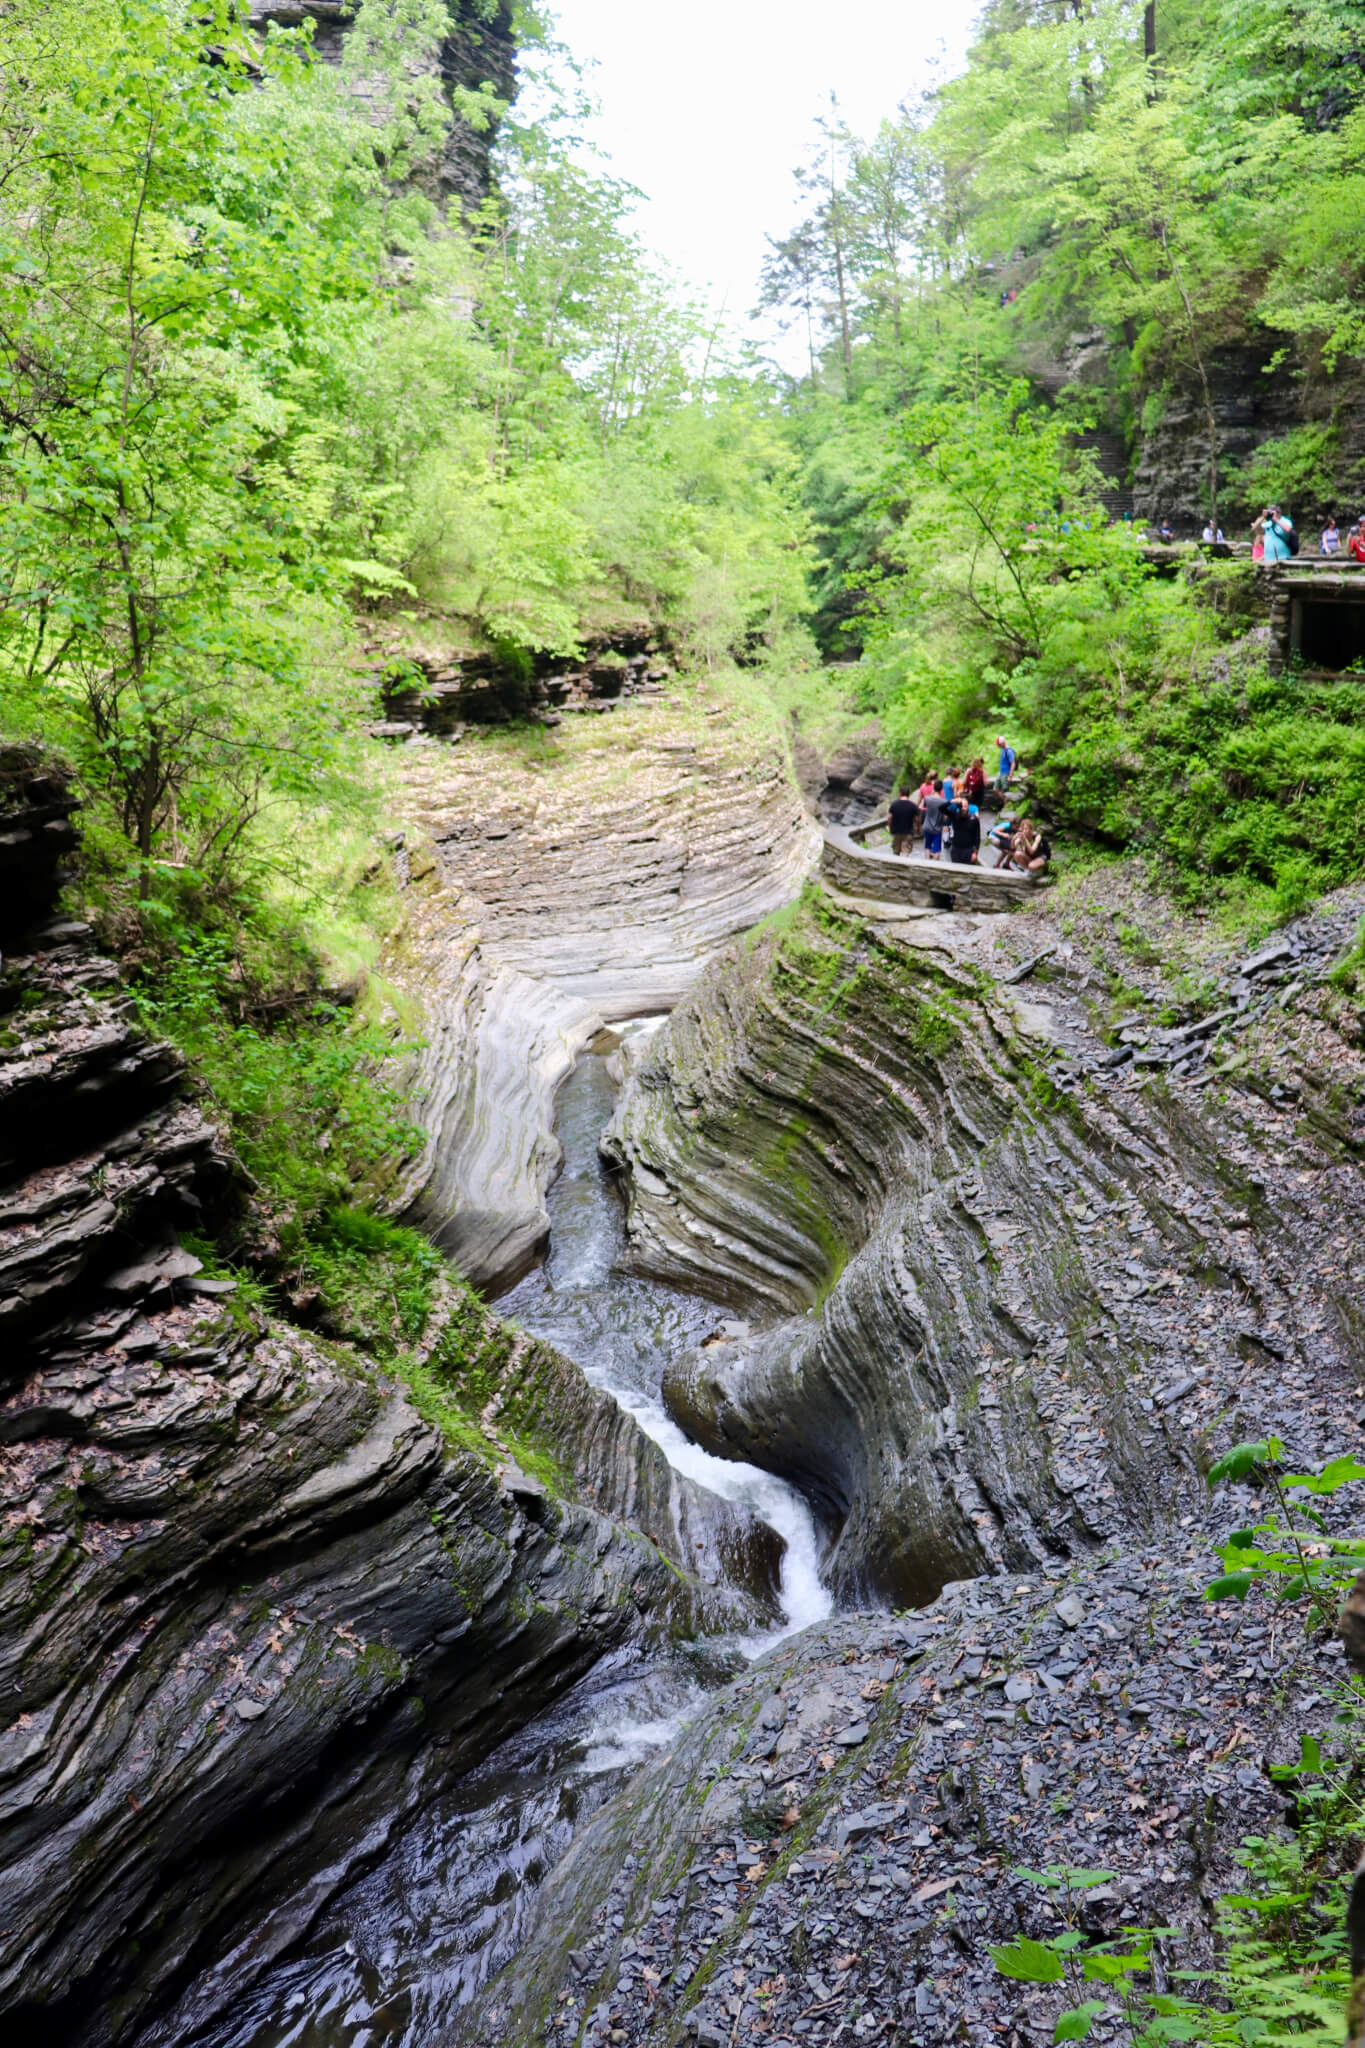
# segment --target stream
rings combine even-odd
[[[665,1412],[658,1390],[672,1354],[699,1344],[719,1320],[715,1305],[617,1269],[625,1243],[623,1212],[596,1146],[615,1104],[607,1040],[583,1055],[562,1088],[556,1126],[564,1157],[563,1170],[549,1194],[550,1247],[545,1263],[497,1302],[498,1311],[561,1349],[632,1414],[677,1470],[767,1520],[786,1542],[780,1583],[785,1622],[766,1634],[603,1659],[576,1687],[456,1784],[429,1795],[415,1784],[410,1813],[376,1867],[347,1886],[325,1907],[303,1947],[279,1964],[209,2031],[193,2036],[198,2048],[430,2048],[454,2015],[516,1951],[539,1884],[567,1850],[577,1829],[652,1756],[672,1741],[714,1688],[781,1638],[828,1616],[833,1602],[818,1578],[818,1539],[810,1512],[793,1487],[756,1468],[715,1458],[692,1443]]]

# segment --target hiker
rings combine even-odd
[[[919,809],[913,800],[908,786],[903,786],[889,808],[892,854],[898,856],[912,848],[919,818]]]
[[[1008,744],[1003,736],[998,736],[996,743],[999,753],[995,788],[1003,795],[1006,791],[1017,764],[1017,754]]]
[[[980,831],[979,812],[977,805],[960,802],[954,820],[951,859],[956,864],[979,864]]]
[[[1365,563],[1365,520],[1357,523],[1349,530],[1345,551],[1357,562]]]
[[[1026,871],[1032,874],[1041,873],[1049,865],[1052,855],[1051,843],[1041,834],[1034,829],[1033,842],[1025,861]]]
[[[1020,819],[1015,826],[1008,842],[1003,849],[1001,857],[997,865],[1001,871],[1017,868],[1021,871],[1026,868],[1039,838],[1036,828],[1026,819]]]
[[[1225,536],[1220,526],[1216,526],[1211,518],[1205,525],[1201,537],[1205,544],[1225,544]]]
[[[927,771],[916,793],[915,800],[922,815],[928,798],[934,791],[934,780],[931,772]]]
[[[941,858],[943,818],[946,806],[942,778],[935,781],[923,807],[924,829],[924,849],[926,859],[936,860]]]
[[[986,778],[982,757],[974,757],[963,779],[962,792],[969,804],[979,804],[986,788]]]
[[[956,772],[949,767],[944,773],[938,785],[943,793],[946,805],[951,806],[956,799],[958,778]]]
[[[1265,552],[1264,559],[1268,562],[1290,561],[1296,550],[1293,523],[1287,514],[1282,513],[1278,505],[1272,505],[1262,514]]]
[[[996,866],[1001,865],[1004,854],[1008,851],[1010,842],[1018,821],[1013,816],[1001,815],[986,834],[987,844],[996,851]]]
[[[1157,538],[1164,544],[1171,544],[1176,537],[1168,519],[1164,515],[1157,526]]]
[[[1323,556],[1328,557],[1336,555],[1340,551],[1342,543],[1335,512],[1329,516],[1320,538],[1320,551]]]
[[[1252,546],[1252,562],[1263,561],[1265,556],[1264,531],[1264,514],[1252,522],[1251,530]]]

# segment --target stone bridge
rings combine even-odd
[[[996,912],[1012,910],[1046,884],[1046,875],[1039,877],[967,864],[927,860],[921,853],[897,857],[888,850],[872,850],[863,842],[888,828],[886,815],[852,828],[824,826],[820,871],[823,881],[847,895],[930,908]]]

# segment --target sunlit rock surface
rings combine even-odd
[[[559,1163],[552,1122],[555,1094],[573,1059],[605,1021],[665,1010],[680,998],[721,943],[794,896],[818,855],[819,834],[801,800],[784,741],[736,724],[731,711],[645,701],[608,714],[612,730],[603,736],[598,721],[566,720],[563,741],[533,745],[490,733],[405,747],[397,758],[407,830],[397,858],[408,923],[392,949],[388,970],[424,1021],[411,1111],[426,1132],[425,1150],[406,1170],[396,1199],[433,1232],[472,1282],[495,1289],[522,1272],[544,1245],[544,1192]]]

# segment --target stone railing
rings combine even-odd
[[[1015,909],[1044,884],[1047,878],[945,860],[929,861],[919,854],[897,857],[889,851],[871,851],[863,842],[888,825],[885,815],[852,828],[824,827],[820,872],[823,880],[844,894],[919,907],[999,912]]]

